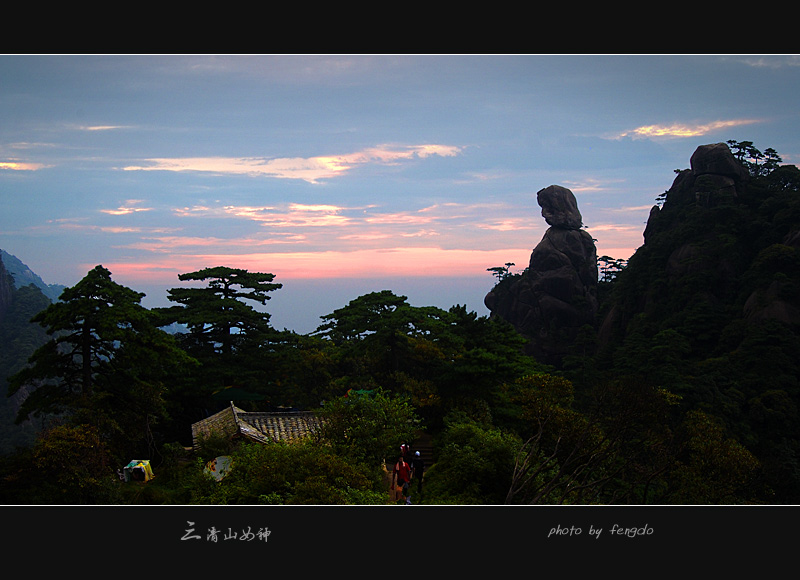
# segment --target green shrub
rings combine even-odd
[[[515,455],[522,442],[515,434],[507,433],[493,427],[461,417],[454,421],[450,421],[441,437],[438,459],[425,474],[425,491],[426,503],[451,504],[503,504],[509,489],[514,466]]]

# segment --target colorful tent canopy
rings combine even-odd
[[[232,466],[232,462],[230,456],[219,456],[207,463],[204,472],[219,481],[227,475]]]
[[[149,481],[155,477],[151,468],[149,460],[132,460],[129,464],[124,467],[123,472],[126,483],[132,480],[144,482]]]

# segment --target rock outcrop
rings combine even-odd
[[[581,326],[594,323],[598,306],[597,295],[598,274],[596,249],[593,239],[582,227],[582,218],[575,196],[569,189],[556,185],[552,185],[537,192],[537,200],[542,209],[542,215],[550,226],[539,243],[532,251],[528,268],[520,275],[509,276],[499,282],[485,297],[484,302],[493,317],[499,317],[508,321],[529,340],[528,352],[542,363],[559,365]]]
[[[652,325],[668,324],[678,327],[688,320],[697,327],[686,335],[693,350],[704,352],[715,348],[719,337],[734,327],[732,319],[751,326],[771,320],[791,328],[800,328],[800,301],[796,290],[800,281],[796,266],[800,261],[800,232],[793,194],[768,183],[753,181],[746,168],[736,160],[725,143],[699,146],[691,157],[691,168],[680,172],[667,192],[663,206],[652,208],[644,233],[644,243],[629,261],[628,270],[615,300],[607,305],[597,333],[600,348],[623,342],[634,318]]]
[[[626,293],[625,304],[617,302],[610,305],[598,327],[598,338],[601,349],[612,340],[613,333],[621,340],[630,321],[638,314],[659,311],[682,312],[701,304],[708,305],[707,310],[731,300],[730,294],[736,293],[738,280],[747,264],[742,263],[743,252],[732,251],[734,234],[738,228],[731,223],[738,217],[736,209],[746,201],[749,176],[746,169],[733,155],[725,142],[698,146],[690,159],[690,169],[680,171],[665,194],[663,207],[653,206],[643,233],[644,243],[629,261],[629,278],[640,279],[635,284],[639,291]],[[686,296],[685,301],[665,306],[669,297],[676,301],[678,296]]]

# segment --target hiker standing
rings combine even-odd
[[[394,467],[393,472],[393,479],[392,484],[394,489],[400,492],[402,500],[407,504],[410,504],[409,491],[409,485],[411,477],[411,468],[402,455],[401,455]]]
[[[419,451],[416,451],[411,464],[411,478],[417,480],[417,491],[421,500],[422,492],[423,476],[425,468],[425,463],[421,456]]]

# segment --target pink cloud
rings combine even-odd
[[[146,283],[177,284],[177,276],[182,273],[220,265],[276,274],[276,280],[342,278],[350,277],[367,278],[395,277],[460,276],[482,275],[490,267],[508,262],[527,263],[531,250],[518,248],[487,250],[444,249],[436,247],[398,247],[387,249],[369,249],[346,252],[331,251],[323,252],[304,252],[229,254],[167,255],[160,259],[140,262],[120,262],[103,264],[109,269],[116,280],[126,284]]]

